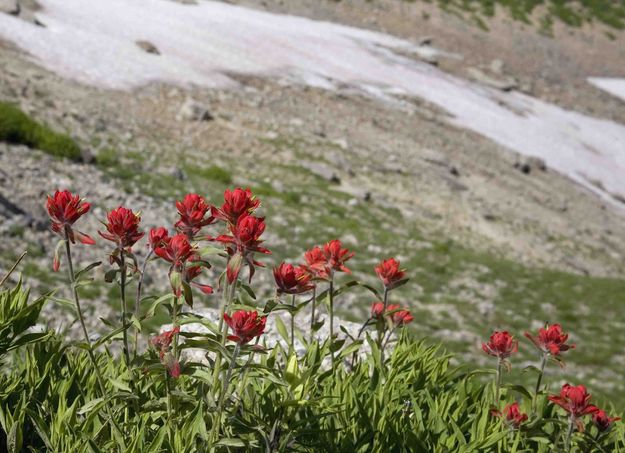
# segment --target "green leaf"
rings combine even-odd
[[[168,303],[174,299],[176,297],[172,294],[170,293],[160,297],[153,302],[143,318],[144,319],[152,318],[155,314],[157,307],[165,303]]]
[[[109,382],[115,387],[119,389],[130,393],[131,392],[131,388],[123,381],[119,379],[108,378],[108,382]]]
[[[81,270],[75,273],[75,277],[74,277],[76,281],[80,280],[81,276],[88,273],[88,272],[97,267],[101,265],[102,263],[103,262],[99,261],[90,264]]]
[[[290,341],[286,326],[282,320],[279,316],[275,316],[274,320],[276,325],[276,330],[277,328],[278,332],[287,344]]]
[[[97,398],[88,402],[80,408],[77,412],[77,414],[81,415],[85,414],[89,412],[97,406],[102,404],[105,400],[102,398]]]

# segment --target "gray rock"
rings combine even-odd
[[[514,167],[520,171],[526,174],[530,174],[532,170],[547,171],[547,165],[544,159],[534,156],[525,157],[515,162]]]
[[[144,40],[139,40],[135,42],[137,46],[143,50],[147,53],[156,55],[160,55],[160,52],[156,46],[152,43],[148,41]]]
[[[496,59],[491,61],[490,68],[491,72],[498,75],[503,75],[504,73],[504,63],[501,59]]]
[[[341,182],[340,178],[337,173],[333,168],[326,164],[318,162],[303,161],[301,164],[302,167],[307,169],[316,175],[327,181],[338,184]]]
[[[13,15],[18,15],[20,11],[20,6],[17,0],[0,0],[0,12]]]
[[[177,120],[192,121],[208,121],[213,119],[212,115],[211,115],[206,107],[198,102],[190,98],[188,98],[183,104],[180,109],[177,116]]]
[[[516,80],[512,77],[492,77],[483,72],[480,68],[471,67],[467,69],[467,72],[472,79],[477,82],[496,89],[503,91],[509,91],[517,88],[518,84]]]

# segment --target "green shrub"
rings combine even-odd
[[[53,131],[48,127],[36,121],[27,115],[14,105],[6,102],[0,102],[0,141],[2,141],[14,144],[19,144],[38,149],[56,157],[67,158],[74,160],[79,160],[81,156],[80,148],[72,138],[64,134]]]
[[[99,150],[96,156],[96,162],[98,166],[105,167],[107,168],[117,166],[119,163],[119,155],[117,151],[113,148],[104,148]]]
[[[232,183],[232,174],[227,170],[217,166],[212,166],[204,168],[196,166],[189,166],[185,169],[189,175],[194,176],[198,178],[206,180],[220,183],[226,185]]]

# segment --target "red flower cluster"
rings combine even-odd
[[[343,249],[340,240],[335,239],[328,242],[322,248],[318,247],[314,247],[305,253],[305,260],[309,269],[317,278],[329,280],[335,272],[340,271],[350,273],[352,272],[345,266],[345,262],[352,258],[355,254],[347,249]]]
[[[256,311],[247,311],[242,310],[234,312],[232,316],[224,313],[224,320],[233,332],[233,335],[229,335],[227,338],[240,344],[247,344],[254,338],[261,335],[265,330],[266,320],[266,316],[259,316]]]
[[[560,324],[555,324],[539,329],[537,337],[533,336],[528,332],[524,334],[538,349],[544,353],[548,353],[555,357],[559,355],[562,352],[575,348],[575,345],[567,345],[566,342],[568,339],[568,334],[563,333]]]
[[[238,277],[243,260],[247,263],[250,269],[249,276],[250,282],[255,272],[255,266],[263,267],[265,265],[253,259],[253,253],[257,252],[265,254],[271,254],[269,250],[261,246],[263,241],[260,238],[265,229],[264,218],[260,218],[249,214],[245,214],[238,218],[236,224],[229,224],[230,234],[221,235],[216,238],[217,241],[227,244],[227,251],[231,258],[229,259],[227,269],[227,276],[229,283],[233,283]]]
[[[162,247],[166,245],[169,238],[168,230],[163,227],[157,227],[159,228],[154,228],[150,230],[148,240],[150,249],[154,250],[157,248]]]
[[[195,255],[195,248],[190,243],[188,237],[184,234],[177,234],[172,237],[164,236],[156,239],[158,242],[154,249],[155,254],[166,261],[171,263],[174,267],[179,268],[182,266]]]
[[[520,411],[518,402],[514,402],[507,405],[503,408],[503,413],[497,410],[493,411],[492,414],[496,416],[504,418],[505,422],[514,428],[517,429],[528,419],[528,415]]]
[[[181,328],[177,327],[172,330],[166,331],[159,335],[152,338],[150,342],[154,348],[158,350],[160,359],[162,364],[165,365],[171,377],[178,378],[180,375],[180,365],[172,353],[170,353],[170,347],[173,340],[174,336],[178,334]]]
[[[384,304],[381,302],[375,302],[371,308],[371,319],[382,320],[386,315],[390,318],[396,328],[407,324],[413,321],[414,319],[409,310],[401,309],[399,305],[395,304],[388,305],[385,310]]]
[[[378,276],[387,290],[393,289],[405,282],[405,270],[400,270],[400,262],[394,258],[389,258],[381,262],[375,267],[375,271]]]
[[[583,385],[572,386],[568,384],[564,384],[559,395],[554,395],[548,396],[549,400],[563,408],[573,419],[576,423],[579,430],[583,432],[583,425],[579,419],[583,416],[596,413],[599,409],[595,406],[589,403],[591,396],[587,391],[585,386]]]
[[[106,228],[107,232],[103,232],[99,231],[100,236],[107,240],[111,241],[117,244],[118,248],[123,249],[129,249],[140,239],[144,236],[144,233],[139,231],[140,215],[127,208],[121,206],[109,212],[107,216],[107,223],[104,224]]]
[[[48,195],[47,199],[46,206],[51,222],[51,227],[52,231],[74,244],[76,239],[82,243],[89,245],[95,244],[95,242],[91,237],[72,228],[73,225],[80,217],[89,212],[90,208],[90,203],[86,202],[79,197],[66,190],[62,191],[57,190],[52,196]]]
[[[213,294],[213,288],[209,285],[193,282],[193,280],[201,274],[202,266],[198,265],[192,265],[188,266],[187,264],[197,262],[200,260],[196,247],[192,246],[187,236],[181,233],[177,234],[172,237],[168,236],[165,228],[159,228],[150,232],[150,242],[154,248],[154,253],[161,258],[172,264],[172,268],[170,272],[170,279],[173,272],[180,273],[183,278],[183,281],[198,288],[205,294]],[[182,288],[172,280],[172,289],[177,296],[181,295]]]
[[[514,340],[513,336],[506,331],[495,331],[491,336],[488,343],[483,343],[482,346],[483,351],[490,355],[503,360],[507,358],[518,350],[518,341]]]
[[[600,432],[604,432],[610,429],[610,428],[615,421],[621,420],[621,417],[609,417],[605,411],[601,409],[599,409],[593,413],[592,418],[593,422]]]
[[[311,282],[312,276],[304,266],[295,266],[283,262],[278,267],[274,268],[273,273],[279,294],[300,294],[312,290],[315,285]]]
[[[202,196],[194,193],[191,193],[186,195],[183,201],[177,201],[176,206],[180,219],[174,224],[177,231],[186,235],[191,239],[197,235],[202,228],[214,222],[215,218],[210,214],[207,218],[207,213],[214,208],[207,204]]]
[[[247,189],[237,188],[232,191],[228,190],[224,191],[224,202],[221,208],[212,208],[212,215],[218,219],[227,222],[228,224],[235,225],[241,216],[252,214],[261,204],[260,200],[254,196],[249,188]]]
[[[414,318],[409,311],[404,309],[400,309],[400,306],[392,304],[387,306],[387,314],[390,315],[393,324],[397,327],[405,325],[411,322]]]

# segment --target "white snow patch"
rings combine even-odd
[[[346,84],[374,96],[388,98],[397,93],[418,96],[448,111],[453,124],[473,130],[522,154],[543,157],[550,167],[563,173],[610,201],[615,193],[625,198],[625,126],[611,121],[594,118],[570,111],[517,92],[504,93],[445,73],[432,66],[409,58],[408,54],[422,52],[421,48],[407,41],[380,33],[292,16],[274,14],[218,2],[205,1],[194,7],[163,0],[39,0],[44,9],[37,14],[45,28],[32,25],[11,16],[0,14],[0,35],[25,49],[44,66],[62,75],[82,82],[110,88],[127,89],[155,81],[216,87],[237,86],[228,74],[243,73],[290,80],[327,89]],[[162,55],[147,54],[134,43],[138,40],[151,41]]]
[[[587,79],[590,83],[603,90],[625,101],[625,79],[621,78],[609,78],[595,77],[591,77]]]

